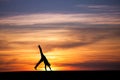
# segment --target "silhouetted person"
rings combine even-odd
[[[34,68],[37,70],[38,65],[42,62],[44,61],[45,67],[46,72],[47,70],[46,66],[48,66],[50,69],[51,71],[51,67],[49,66],[51,66],[46,57],[45,58],[45,54],[44,56],[41,48],[39,44],[38,47],[40,51],[41,57],[41,58],[39,62],[38,62]]]

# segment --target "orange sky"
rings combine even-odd
[[[40,44],[43,50],[44,54],[48,59],[51,64],[52,70],[98,70],[111,69],[109,70],[120,69],[116,66],[119,66],[120,60],[120,48],[119,50],[120,44],[120,39],[118,33],[119,35],[120,30],[115,28],[113,29],[107,28],[101,29],[103,28],[79,28],[76,27],[72,28],[66,28],[54,29],[56,28],[50,29],[51,28],[38,29],[32,30],[34,29],[21,29],[17,30],[11,29],[4,29],[0,30],[0,38],[1,36],[0,42],[1,46],[0,47],[0,71],[29,71],[34,70],[34,68],[35,64],[39,61],[40,57],[39,50],[37,46]],[[44,67],[43,62],[40,66],[39,64],[38,70],[44,70]]]

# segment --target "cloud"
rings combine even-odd
[[[25,30],[20,30],[16,32],[16,30],[9,31],[8,34],[6,31],[6,35],[11,36],[9,39],[10,40],[5,39],[0,41],[0,42],[2,45],[0,46],[0,50],[8,50],[23,49],[24,47],[24,50],[28,50],[32,48],[35,49],[38,44],[41,44],[45,52],[48,52],[54,49],[55,48],[63,49],[67,49],[77,47],[81,47],[85,46],[92,45],[103,40],[110,40],[114,38],[115,39],[117,38],[118,40],[118,37],[120,33],[120,32],[119,28],[72,28],[74,27],[70,28],[59,28],[51,29],[48,27],[46,27],[46,28],[34,30],[34,29],[27,30],[23,31]],[[16,37],[15,39],[13,38]]]
[[[88,5],[76,5],[75,7],[86,9],[95,10],[100,11],[104,11],[106,12],[102,12],[105,13],[114,12],[115,13],[120,11],[119,8],[120,6],[118,5],[100,5],[90,4]]]
[[[5,64],[8,65],[17,63],[17,59],[11,59],[7,61],[4,59],[1,61],[0,62],[1,65]]]
[[[7,40],[0,40],[0,50],[9,50],[14,48],[9,44],[9,42]]]
[[[79,37],[78,40],[77,38],[78,42],[74,42],[74,39],[73,42],[66,41],[62,44],[53,44],[53,47],[58,48],[67,48],[80,47],[85,46],[96,43],[96,42],[101,40],[104,39],[104,36],[98,36],[97,38],[97,36],[93,38],[92,36],[91,39],[91,40],[87,38],[86,39],[84,35],[82,39],[86,40],[84,41],[79,40]]]
[[[71,63],[67,64],[68,63],[64,64],[62,65],[64,66],[69,66],[74,67],[87,69],[92,70],[120,70],[120,62],[119,61],[113,62],[115,61],[85,61],[87,62],[77,63],[73,63],[69,64]]]
[[[54,44],[53,42],[52,47],[60,48],[64,48],[62,49],[66,48],[65,49],[77,47],[83,47],[91,45],[93,45],[102,41],[107,41],[111,40],[115,39],[113,40],[118,39],[120,38],[118,37],[120,33],[119,27],[118,29],[115,29],[111,28],[113,29],[105,28],[102,29],[98,28],[91,28],[93,29],[89,28],[83,29],[76,28],[75,31],[72,27],[72,30],[69,32],[72,34],[67,34],[65,35],[69,35],[68,40],[67,39],[62,43]],[[110,45],[114,45],[114,43],[110,43]],[[63,38],[59,39],[62,40],[62,39]],[[114,48],[114,47],[115,46],[111,47]],[[70,39],[72,40],[69,40]],[[104,48],[104,45],[103,46]]]
[[[33,65],[31,66],[35,65],[35,63],[30,61],[26,61],[19,58],[15,58],[13,57],[10,59],[6,57],[11,57],[9,56],[5,57],[3,59],[0,57],[1,58],[0,63],[1,67],[0,65],[0,72],[3,72],[8,71],[6,72],[10,71],[14,71],[15,69],[15,71],[20,70],[24,70],[25,66],[29,66]],[[10,55],[13,56],[15,55]],[[22,68],[21,69],[21,67],[22,67]]]
[[[80,32],[85,32],[89,30],[87,30],[80,30],[82,29],[76,30],[71,30],[67,29],[69,30],[61,30],[61,31],[59,30],[55,31],[57,30],[49,31],[44,31],[48,33],[47,34],[40,37],[41,39],[41,41],[38,40],[38,42],[24,41],[21,42],[21,41],[12,42],[12,44],[16,44],[23,45],[21,44],[26,45],[24,44],[29,45],[32,43],[33,45],[33,43],[35,44],[39,43],[37,44],[41,43],[45,45],[42,47],[47,47],[49,51],[50,50],[51,50],[55,48],[67,48],[65,49],[70,48],[84,46],[89,45],[104,39],[106,37],[103,35],[100,34],[102,33],[97,33],[95,32],[96,35],[91,35],[95,33],[89,34],[87,33],[88,34],[81,33],[80,35]],[[94,31],[92,30],[90,30],[89,31],[90,33]],[[43,34],[45,34],[44,32],[43,30]],[[48,34],[51,36],[46,35]],[[65,34],[62,34],[63,33]]]
[[[83,47],[90,45],[95,45],[93,44],[98,43],[103,40],[110,40],[114,38],[114,39],[118,37],[119,35],[119,31],[120,33],[119,29],[111,29],[107,28],[103,29],[97,28],[99,29],[95,28],[91,28],[93,29],[89,28],[82,29],[80,28],[75,28],[77,29],[71,28],[73,29],[68,29],[68,30],[66,33],[65,31],[63,35],[62,33],[63,33],[62,31],[60,35],[59,33],[59,36],[56,36],[54,35],[58,33],[53,34],[55,33],[48,33],[48,34],[52,35],[47,37],[47,38],[44,39],[43,37],[43,41],[40,42],[44,44],[43,46],[45,50],[46,47],[48,51],[51,50],[55,49],[53,48],[67,49],[77,47],[81,47],[85,46]],[[48,41],[47,39],[48,38]]]
[[[107,14],[84,14],[80,13],[76,14],[68,14],[60,13],[62,14],[58,13],[40,13],[38,14],[33,14],[23,15],[19,15],[15,16],[7,17],[0,18],[0,22],[1,26],[2,24],[17,25],[28,25],[43,24],[58,24],[63,23],[61,24],[66,23],[74,23],[89,24],[120,24],[120,19],[117,15],[117,18],[116,16],[112,16]]]
[[[104,5],[94,5],[96,4],[89,5],[91,4],[87,5],[83,5],[79,4],[81,5],[76,5],[76,7],[85,8],[98,9],[103,9],[108,8],[106,9],[111,8],[116,8],[116,6]]]

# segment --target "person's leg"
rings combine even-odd
[[[41,59],[36,65],[34,68],[37,69],[38,65],[44,60]]]
[[[46,63],[45,65],[45,69],[47,72]]]
[[[51,71],[52,71],[50,66],[48,66]]]

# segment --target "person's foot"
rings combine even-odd
[[[35,70],[38,70],[36,69],[38,68],[34,67]]]

